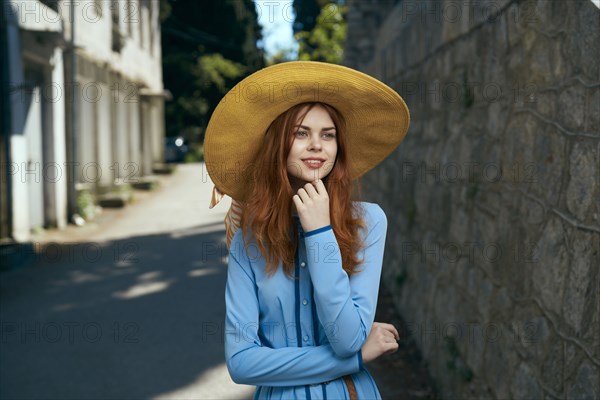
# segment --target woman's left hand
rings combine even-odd
[[[307,232],[330,225],[329,198],[322,180],[318,180],[308,183],[303,187],[298,190],[297,194],[292,197],[297,210],[303,230]]]

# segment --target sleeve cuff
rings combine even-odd
[[[312,236],[313,235],[332,229],[331,225],[329,225],[313,230],[304,233],[304,237]]]

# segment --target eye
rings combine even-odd
[[[335,138],[336,135],[333,133],[325,133],[324,136],[330,138]]]
[[[307,132],[305,131],[296,131],[296,134],[301,136],[302,135],[307,135]]]

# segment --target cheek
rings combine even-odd
[[[299,153],[296,145],[296,148],[293,144],[287,158],[287,164],[286,169],[288,173],[294,176],[298,176],[302,174],[302,172],[299,163]]]
[[[294,139],[290,148],[288,156],[288,160],[292,159],[298,156],[299,152],[300,144]]]
[[[329,150],[329,154],[333,157],[335,158],[337,154],[338,147],[336,143],[333,143],[330,148]]]

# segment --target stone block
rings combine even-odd
[[[542,392],[536,380],[533,372],[530,366],[523,362],[521,362],[518,367],[513,380],[511,390],[513,399],[540,399],[542,396]]]
[[[564,375],[563,376],[564,360],[564,347],[561,339],[555,336],[549,341],[541,366],[540,377],[545,387],[548,387],[552,389],[554,393],[563,393]]]
[[[451,285],[441,283],[437,285],[434,300],[433,308],[436,322],[437,321],[443,326],[450,324],[456,323],[456,319],[455,312],[457,304],[456,296],[457,298],[456,289]]]
[[[512,313],[513,306],[514,306],[512,301],[508,294],[508,291],[506,287],[501,287],[494,292],[490,300],[490,318],[496,318],[500,320],[503,320],[509,317]]]
[[[583,359],[584,355],[579,347],[569,342],[565,342],[564,347],[565,348],[564,355],[564,371],[571,372],[576,370],[581,363],[582,358]]]
[[[547,222],[539,240],[536,245],[538,251],[540,261],[536,264],[532,274],[534,287],[536,292],[539,296],[546,307],[557,315],[561,315],[561,301],[564,291],[564,284],[568,270],[569,262],[569,255],[567,249],[564,229],[562,223],[557,216],[552,216]]]
[[[443,22],[439,24],[441,28],[441,40],[446,43],[460,36],[461,32],[461,21],[456,12],[457,17],[452,16],[452,18],[445,18]]]
[[[469,244],[468,251],[475,264],[485,272],[488,276],[494,276],[493,269],[498,268],[503,264],[502,260],[503,252],[499,229],[498,230],[496,215],[490,215],[487,208],[484,212],[477,207],[473,214],[475,220],[479,222],[474,228],[476,240],[473,241],[473,244]],[[485,203],[489,196],[480,196],[481,203]]]
[[[450,222],[450,234],[449,239],[453,241],[463,242],[469,240],[470,234],[470,220],[468,216],[463,209],[458,207],[455,205],[454,213],[453,211]]]
[[[567,19],[568,15],[568,9],[565,1],[543,0],[537,2],[535,10],[535,18],[539,21],[537,27],[549,35],[553,35],[564,30],[568,29],[568,23]]]
[[[510,83],[511,89],[515,87],[524,87],[529,81],[527,78],[527,55],[525,50],[522,45],[514,45],[516,46],[511,46],[504,61],[505,69],[505,73],[507,77],[507,81]]]
[[[571,151],[569,162],[569,172],[570,178],[566,193],[566,203],[568,210],[582,222],[588,222],[589,218],[589,213],[594,202],[598,203],[598,194],[600,190],[600,178],[598,168],[600,155],[595,150],[591,140],[577,141]]]
[[[477,373],[484,377],[492,389],[495,398],[504,399],[512,398],[510,391],[512,377],[519,361],[518,356],[510,337],[506,335],[501,335],[493,341],[490,336],[485,338],[485,348],[482,365],[485,366]]]
[[[523,249],[531,249],[530,245],[537,230],[536,229],[546,221],[547,210],[544,204],[544,199],[533,195],[528,196],[520,196],[517,208],[522,225],[525,230],[523,234],[528,236],[522,238]],[[525,262],[536,262],[534,254],[522,253],[514,253],[515,257],[513,259]]]
[[[538,86],[533,86],[530,88],[528,88],[521,93],[523,95],[531,91],[535,92],[535,102],[531,102],[531,108],[535,109],[539,114],[548,119],[551,120],[555,119],[558,111],[558,100],[556,92],[553,90],[544,90]]]
[[[531,359],[539,366],[555,336],[551,329],[551,323],[544,317],[538,315],[538,309],[530,305],[520,305],[515,308],[515,314],[511,322],[511,329],[510,338],[514,346],[520,350],[527,359]]]
[[[467,290],[469,295],[474,298],[477,298],[482,277],[482,272],[476,267],[474,266],[469,269],[467,281]]]
[[[573,255],[568,274],[562,308],[565,321],[574,329],[576,335],[581,337],[583,331],[585,331],[593,315],[594,308],[598,290],[596,282],[592,280],[596,275],[592,269],[592,262],[593,252],[598,250],[593,248],[593,241],[592,234],[576,232],[573,242]],[[585,313],[587,318],[583,319]]]
[[[527,74],[522,76],[527,76],[527,83],[531,83],[537,85],[538,87],[547,85],[553,83],[552,65],[551,60],[553,54],[549,51],[553,39],[537,32],[529,29],[524,35],[524,39],[523,43],[525,52],[525,63],[521,66],[527,69]]]
[[[565,128],[571,131],[578,132],[583,131],[584,127],[584,118],[586,107],[585,91],[583,89],[580,84],[573,84],[560,91],[558,98],[558,106],[557,104],[558,113],[555,121]]]
[[[550,43],[548,51],[550,58],[552,76],[555,82],[561,82],[567,80],[568,76],[573,76],[572,67],[565,53],[566,39],[562,35],[554,38],[555,40]]]
[[[535,140],[532,150],[532,158],[524,163],[521,168],[523,173],[522,178],[525,184],[531,183],[531,190],[532,194],[540,196],[543,200],[546,206],[557,206],[563,186],[561,185],[566,167],[566,159],[567,141],[563,135],[554,127],[535,119],[534,129]]]
[[[444,318],[444,323],[440,324],[441,339],[447,338],[452,339],[456,346],[461,359],[466,362],[466,358],[476,334],[480,334],[484,340],[483,336],[487,333],[485,322],[481,320],[476,308],[476,304],[471,300],[460,294],[456,295],[455,309],[451,311],[451,317]],[[480,349],[483,350],[483,345]]]
[[[457,287],[466,292],[467,288],[468,276],[470,269],[472,268],[468,262],[468,260],[463,258],[459,260],[454,265],[454,281]]]
[[[498,214],[501,207],[500,200],[500,194],[503,189],[502,182],[502,168],[501,164],[498,160],[499,154],[493,153],[495,146],[490,152],[489,162],[484,167],[482,174],[485,183],[479,184],[478,189],[475,195],[478,200],[475,205],[473,218],[480,222],[476,228],[476,236],[480,238],[487,243],[496,243],[502,235],[503,227],[503,221],[498,220]],[[489,261],[484,258],[481,262],[485,262]]]
[[[471,323],[464,327],[462,340],[466,342],[466,348],[465,357],[467,365],[474,371],[481,371],[483,367],[483,356],[486,342],[485,333],[486,323]]]
[[[499,138],[507,124],[508,109],[498,101],[490,103],[490,104],[487,110],[487,124],[485,128],[485,134],[495,139]]]
[[[600,54],[600,29],[598,29],[598,10],[591,1],[570,1],[565,3],[567,3],[570,10],[569,20],[570,24],[565,45],[565,54],[572,67],[573,73],[582,75],[589,80],[596,81],[600,75],[600,64],[597,60],[597,57],[591,57],[590,54]]]
[[[480,314],[482,315],[484,321],[489,321],[491,318],[491,298],[493,293],[494,287],[491,281],[487,279],[483,279],[480,284],[479,293],[477,304],[479,307]]]
[[[596,133],[600,132],[600,88],[587,89],[587,106],[585,116],[585,131],[589,133]]]
[[[532,149],[535,142],[534,126],[534,121],[532,116],[526,113],[517,113],[508,116],[508,125],[503,139],[502,154],[502,166],[504,171],[513,176],[513,181],[520,186],[526,187],[528,182],[524,182],[523,175],[524,168],[532,162]]]
[[[598,367],[591,364],[588,360],[584,360],[579,367],[576,374],[567,391],[567,399],[595,399],[600,391],[600,371]]]

